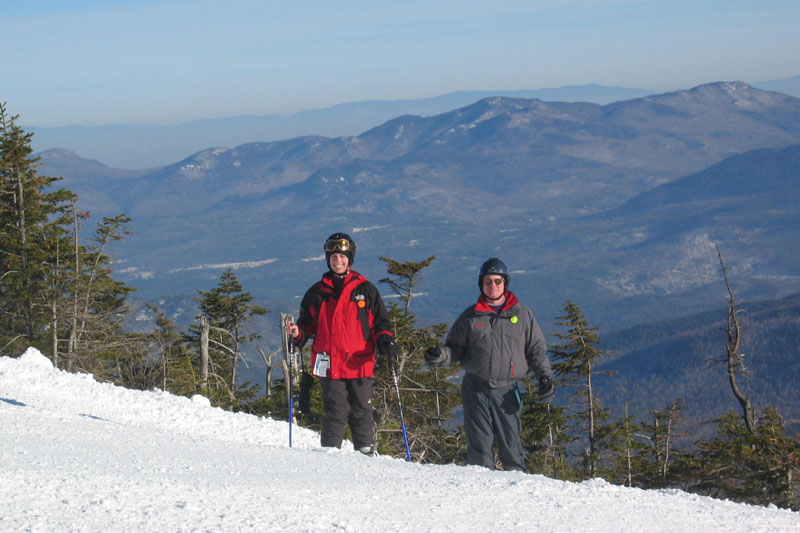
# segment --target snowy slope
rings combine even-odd
[[[157,391],[140,392],[95,382],[91,376],[58,372],[37,350],[28,350],[20,359],[0,358],[0,531],[399,531],[674,532],[678,531],[775,532],[800,531],[800,513],[722,501],[672,490],[650,491],[614,486],[598,479],[574,484],[520,473],[492,472],[474,467],[417,465],[386,457],[369,458],[349,450],[319,449],[317,434],[294,427],[293,448],[288,448],[288,423],[210,408],[202,399],[191,400]]]

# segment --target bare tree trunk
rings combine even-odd
[[[659,445],[659,441],[658,434],[659,436],[660,423],[657,411],[652,411],[653,417],[653,442],[655,458],[656,465],[659,470],[661,467],[663,455],[661,449]]]
[[[27,232],[25,214],[23,176],[19,169],[15,168],[14,171],[16,178],[17,192],[17,214],[20,237],[20,248],[22,264],[23,282],[26,298],[26,325],[28,341],[34,343],[33,304],[33,296],[31,293],[30,273],[28,267]]]
[[[589,464],[591,477],[596,477],[596,446],[594,412],[594,404],[592,380],[591,381],[592,370],[591,363],[587,363],[587,381],[588,395],[589,417],[589,435],[590,453]]]
[[[239,332],[237,327],[233,335],[234,339],[234,347],[232,357],[231,381],[230,386],[232,391],[236,391],[236,381],[237,373],[238,361],[240,357],[240,353]]]
[[[741,392],[736,379],[738,374],[746,371],[744,364],[744,354],[739,353],[740,335],[740,327],[738,322],[737,307],[727,273],[727,269],[722,257],[719,246],[717,250],[729,296],[729,307],[727,315],[728,322],[727,329],[728,340],[726,345],[727,367],[729,382],[734,395],[742,408],[743,418],[749,433],[755,433],[755,415],[750,399]]]
[[[267,370],[265,380],[265,395],[267,398],[271,397],[272,391],[272,387],[271,387],[273,367],[272,362],[273,357],[280,351],[280,348],[271,353],[269,357],[266,356],[264,350],[259,346],[256,347],[262,356]]]
[[[92,298],[92,291],[100,260],[108,243],[109,239],[113,236],[113,230],[104,235],[99,248],[96,252],[94,257],[94,261],[91,268],[89,279],[87,280],[83,308],[80,316],[81,318],[77,338],[80,339],[86,329],[86,323],[89,313],[90,302]],[[76,259],[77,257],[77,230],[76,232]]]
[[[73,248],[74,270],[74,275],[72,295],[72,315],[70,318],[70,326],[67,347],[67,371],[71,370],[76,348],[77,336],[78,300],[79,288],[78,290],[80,262],[78,238],[78,214],[73,201],[72,207],[73,215]]]
[[[626,401],[625,406],[625,416],[626,438],[626,442],[625,446],[626,448],[627,470],[627,486],[630,487],[632,486],[632,459],[630,441],[627,435],[630,435],[629,420],[628,404]]]
[[[670,408],[669,416],[665,438],[664,454],[664,458],[662,474],[662,479],[666,480],[668,471],[669,459],[670,454],[671,432],[672,426],[673,412]]]
[[[53,365],[57,369],[59,368],[58,343],[58,336],[57,303],[55,297],[54,297],[51,304],[51,349]]]
[[[200,318],[201,324],[200,342],[201,364],[200,372],[201,378],[200,388],[204,391],[206,390],[208,383],[209,359],[209,323],[205,317],[201,316]]]
[[[160,346],[161,361],[162,381],[162,390],[167,391],[167,359],[163,346]]]
[[[50,325],[51,331],[51,352],[53,364],[56,369],[59,369],[58,337],[58,302],[60,293],[58,283],[60,268],[60,240],[56,239],[55,266],[51,275],[51,284],[52,288],[51,303],[51,321]]]

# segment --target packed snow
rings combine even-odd
[[[0,531],[338,531],[361,532],[392,531],[681,532],[800,532],[800,512],[717,500],[673,490],[641,490],[612,485],[599,479],[579,483],[558,481],[538,475],[486,470],[478,467],[421,465],[390,457],[367,457],[353,451],[350,444],[341,450],[320,448],[317,433],[293,426],[293,447],[289,448],[289,423],[212,408],[203,397],[185,398],[158,391],[135,391],[95,381],[92,376],[55,370],[48,359],[32,348],[17,358],[0,358]]]

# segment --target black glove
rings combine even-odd
[[[392,336],[386,334],[380,335],[377,340],[377,345],[379,354],[387,358],[387,363],[389,370],[396,368],[397,358],[399,352],[399,348]]]
[[[442,354],[442,350],[441,346],[434,346],[427,349],[424,356],[426,361],[429,366],[440,366],[444,360],[444,355]]]
[[[553,398],[555,394],[555,389],[552,380],[549,376],[545,376],[539,379],[538,388],[538,393],[539,397],[542,402],[549,403]]]

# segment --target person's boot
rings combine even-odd
[[[369,445],[371,446],[364,446],[357,449],[357,451],[365,455],[370,456],[372,457],[377,456],[377,452],[375,449],[374,445]]]

